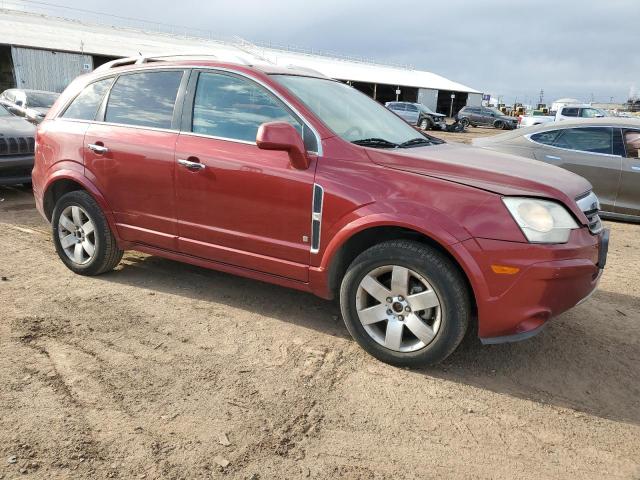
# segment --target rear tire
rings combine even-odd
[[[101,274],[114,269],[119,263],[124,253],[118,248],[116,240],[101,209],[93,197],[85,191],[79,190],[65,194],[56,203],[52,217],[52,235],[56,250],[60,258],[69,269],[78,274],[90,276]]]
[[[342,281],[340,292],[340,306],[345,324],[350,333],[363,349],[380,360],[393,365],[415,367],[439,363],[447,357],[458,347],[466,332],[471,316],[470,295],[464,277],[455,264],[437,249],[414,241],[394,240],[381,243],[360,254],[352,263]]]

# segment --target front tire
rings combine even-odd
[[[439,363],[451,354],[458,346],[464,337],[471,316],[470,295],[464,278],[457,266],[437,249],[414,241],[396,240],[381,243],[360,254],[352,263],[342,281],[340,293],[340,305],[345,324],[353,338],[369,353],[383,362],[399,366],[414,367]]]
[[[504,123],[501,121],[499,120],[494,123],[494,128],[499,129],[504,129]]]
[[[78,274],[90,276],[102,274],[115,268],[122,258],[123,251],[118,248],[116,240],[100,207],[91,195],[85,191],[79,190],[65,194],[56,203],[52,217],[52,235],[56,250],[60,258],[69,269]]]
[[[431,122],[427,119],[425,118],[420,121],[419,126],[420,130],[425,131],[430,130],[432,127]]]
[[[463,118],[460,120],[461,126],[462,124],[464,128],[467,128],[470,124],[470,122],[468,118]]]

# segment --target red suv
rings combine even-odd
[[[520,340],[536,334],[550,318],[580,303],[595,289],[606,260],[608,236],[598,217],[598,201],[586,180],[563,169],[530,160],[461,145],[450,145],[415,130],[381,105],[347,85],[301,69],[230,64],[200,59],[172,58],[112,63],[71,83],[38,129],[33,184],[38,209],[51,224],[56,250],[67,267],[78,274],[95,275],[114,269],[127,248],[310,292],[327,299],[338,298],[348,331],[365,350],[385,362],[408,366],[439,362],[454,351],[473,321],[484,344]]]

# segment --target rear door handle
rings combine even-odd
[[[552,160],[561,160],[561,157],[552,155],[545,155],[545,158]]]
[[[95,152],[95,153],[102,154],[108,153],[109,149],[106,147],[102,145],[94,144],[88,144],[87,147],[91,150]]]
[[[200,162],[192,161],[184,159],[178,159],[178,163],[183,166],[191,170],[197,171],[204,170],[206,166]]]

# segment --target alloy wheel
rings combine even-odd
[[[84,209],[76,205],[72,205],[65,208],[60,215],[58,222],[58,235],[61,246],[68,258],[75,263],[79,265],[83,265],[88,263],[94,258],[96,247],[95,224]]]
[[[441,327],[442,319],[442,308],[440,298],[427,279],[415,271],[399,265],[388,265],[372,269],[360,282],[356,295],[356,306],[359,320],[369,336],[379,344],[391,350],[406,353],[417,351],[425,347],[433,341]]]

